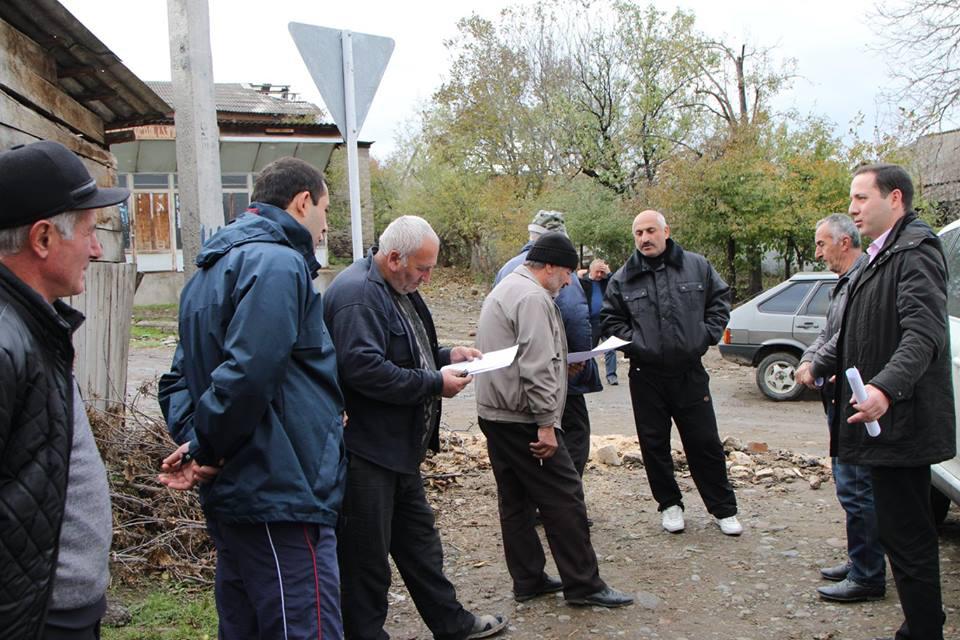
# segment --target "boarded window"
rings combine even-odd
[[[140,192],[134,194],[135,212],[135,240],[138,252],[151,252],[170,251],[171,247],[170,238],[170,222],[169,199],[168,192]]]

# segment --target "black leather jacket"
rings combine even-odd
[[[954,400],[952,384],[950,337],[947,312],[946,267],[940,240],[928,225],[910,212],[895,225],[881,250],[849,286],[849,294],[838,337],[837,385],[835,404],[837,408],[831,428],[831,453],[844,463],[903,467],[922,466],[952,458],[956,453]],[[850,366],[857,366],[864,382],[882,390],[891,401],[888,411],[880,418],[881,434],[875,438],[868,436],[863,425],[851,425],[846,421],[855,411],[849,404],[851,392],[843,372]]]
[[[4,571],[0,583],[0,627],[9,638],[37,638],[42,634],[56,563],[60,530],[64,509],[73,426],[73,350],[71,335],[84,319],[80,313],[58,300],[53,307],[0,263],[0,565]]]
[[[681,246],[668,239],[662,264],[653,270],[637,250],[609,280],[600,315],[603,335],[613,335],[632,343],[624,349],[633,366],[655,367],[666,372],[680,372],[700,364],[701,356],[721,338],[730,314],[730,290],[704,256],[683,250]]]

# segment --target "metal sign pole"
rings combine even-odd
[[[358,135],[356,120],[354,73],[353,52],[353,34],[349,31],[341,31],[341,37],[343,68],[345,120],[348,173],[349,196],[351,215],[351,228],[353,260],[358,261],[364,258],[362,235],[358,151],[357,145]]]

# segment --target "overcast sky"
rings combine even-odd
[[[288,32],[287,23],[294,21],[391,37],[397,44],[361,133],[361,139],[374,141],[373,155],[385,159],[394,148],[394,135],[402,124],[411,120],[441,82],[451,59],[442,42],[456,35],[456,20],[473,12],[493,18],[503,7],[518,4],[507,0],[431,0],[406,3],[395,0],[308,1],[304,0],[210,0],[211,38],[215,81],[287,84],[304,98],[324,106]],[[876,49],[884,43],[868,26],[868,14],[875,3],[870,0],[808,0],[804,2],[784,2],[780,0],[681,0],[654,4],[670,12],[678,6],[695,11],[699,29],[734,46],[744,43],[776,48],[775,56],[795,58],[800,79],[776,101],[777,108],[824,115],[836,124],[838,133],[844,134],[858,111],[865,116],[863,134],[868,136],[874,125],[882,125],[886,110],[877,97],[887,80],[886,66]],[[166,0],[59,0],[143,80],[170,80]]]

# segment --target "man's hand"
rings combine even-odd
[[[578,363],[567,364],[567,370],[568,378],[571,378],[577,375],[585,368],[586,364],[585,362],[578,362]]]
[[[452,348],[450,354],[451,363],[456,363],[478,359],[482,359],[483,355],[482,352],[472,347],[458,346]]]
[[[812,371],[812,362],[806,361],[800,364],[796,371],[795,376],[796,381],[800,384],[802,384],[812,389],[816,388],[815,381]]]
[[[162,473],[158,475],[158,480],[167,487],[177,490],[188,490],[199,484],[209,482],[219,473],[221,467],[213,466],[201,466],[192,459],[184,465],[183,458],[189,448],[189,442],[180,446],[170,455],[163,460],[161,465]]]
[[[868,384],[864,386],[867,393],[867,400],[862,403],[857,403],[855,398],[851,398],[850,404],[859,411],[847,419],[848,423],[859,423],[873,421],[877,420],[886,413],[890,405],[889,399],[883,391],[872,385]]]
[[[530,443],[530,449],[534,457],[541,460],[552,457],[556,452],[558,448],[558,444],[554,426],[538,427],[538,441]]]
[[[441,394],[445,398],[451,398],[455,396],[466,386],[472,381],[472,376],[466,375],[457,371],[448,369],[442,371],[443,385]]]

